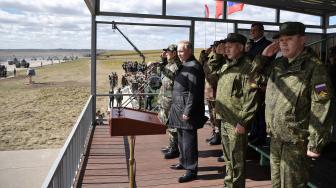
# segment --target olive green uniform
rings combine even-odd
[[[216,74],[212,74],[209,65],[209,59],[215,60],[213,58],[217,58],[216,61],[224,61],[224,57],[213,52],[209,53],[211,54],[206,54],[203,50],[200,55],[200,63],[202,64],[205,76],[205,89],[204,94],[205,92],[205,98],[208,104],[210,120],[210,124],[213,129],[214,130],[215,130],[215,126],[219,127],[221,125],[220,124],[216,117],[215,106],[215,100],[217,87],[218,79],[218,75]],[[215,56],[216,56],[218,57],[214,57]]]
[[[181,62],[177,59],[169,60],[169,62],[166,58],[162,58],[162,62],[159,66],[162,77],[162,85],[160,89],[159,97],[158,98],[158,102],[160,106],[159,113],[159,118],[163,124],[167,125],[169,111],[171,107],[172,101],[172,93],[174,81],[174,78],[178,71],[181,64]],[[178,140],[177,139],[177,132],[176,128],[168,128],[169,140],[169,145],[170,147],[174,147],[177,149]]]
[[[247,129],[253,119],[258,106],[258,94],[257,89],[250,87],[249,76],[252,69],[251,60],[246,56],[244,55],[237,60],[229,61],[231,60],[219,61],[209,59],[212,73],[216,73],[219,77],[217,90],[215,107],[222,120],[221,125],[221,130],[224,159],[226,163],[226,175],[224,179],[225,187],[235,188],[245,187],[245,164],[247,140],[247,130],[246,130],[244,134],[238,134],[235,132],[235,128],[238,123]]]
[[[332,91],[328,75],[325,68],[317,57],[306,49],[290,62],[284,57],[276,59],[272,63],[272,70],[267,83],[265,105],[266,103],[266,118],[267,130],[271,137],[271,156],[270,154],[272,185],[276,188],[298,188],[307,186],[309,167],[309,160],[306,155],[307,149],[318,154],[327,141],[331,130],[330,116]],[[260,58],[255,61],[266,61],[265,58]]]

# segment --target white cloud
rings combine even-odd
[[[70,1],[64,0],[53,1],[35,0],[0,0],[0,48],[4,49],[5,48],[90,48],[90,25],[91,18],[88,10],[83,0],[74,0]]]
[[[59,0],[55,1],[45,0],[0,0],[0,48],[90,48],[91,40],[91,17],[84,0]],[[188,39],[188,28],[179,28],[128,26],[119,26],[125,34],[141,49],[159,49],[183,39]],[[161,0],[101,0],[101,9],[107,11],[128,12],[161,14]],[[214,17],[215,11],[215,1],[211,0],[206,0],[202,1],[196,0],[167,0],[167,14],[172,15],[196,16],[200,17],[204,16],[204,4],[207,3],[210,10],[210,17]],[[204,47],[206,37],[206,47],[214,40],[224,38],[228,32],[232,32],[232,24],[216,23],[216,39],[215,36],[215,23],[207,23],[207,35],[205,35],[205,28],[203,22],[196,22],[195,47]],[[105,25],[99,24],[98,29],[98,48],[111,49],[133,49],[118,33],[113,32],[110,25]],[[189,21],[182,21],[151,19],[112,17],[99,16],[97,20],[138,22],[172,24],[189,24]],[[232,18],[256,17],[257,20],[264,18],[271,18],[271,12],[258,10],[250,6],[245,6],[243,12],[233,14]]]

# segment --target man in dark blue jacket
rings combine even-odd
[[[263,24],[259,22],[256,22],[251,25],[250,34],[250,40],[251,46],[248,52],[247,52],[251,59],[255,59],[253,58],[257,55],[261,55],[261,54],[266,47],[272,43],[271,41],[267,40],[265,36],[264,35],[264,28]]]
[[[265,144],[267,134],[266,133],[265,112],[264,98],[265,93],[261,91],[260,96],[260,107],[257,112],[256,122],[252,124],[250,133],[249,138],[249,142],[256,145],[261,145]],[[266,47],[272,43],[272,42],[266,39],[264,35],[264,28],[263,24],[259,22],[256,22],[251,25],[250,34],[251,40],[250,38],[250,43],[251,45],[249,50],[247,53],[249,57],[253,60],[254,59],[256,55],[261,55],[261,54]]]

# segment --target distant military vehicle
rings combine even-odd
[[[13,65],[14,64],[15,65],[19,62],[17,58],[16,57],[12,60],[8,61],[8,65]]]
[[[21,66],[25,68],[29,68],[30,64],[31,63],[28,63],[24,58],[21,62]]]
[[[0,65],[0,77],[7,77],[7,69],[5,65]]]
[[[15,64],[16,68],[21,68],[21,67],[25,68],[29,68],[30,64],[31,63],[29,63],[24,59],[22,59],[20,63],[18,60]]]

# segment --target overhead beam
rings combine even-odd
[[[192,26],[188,25],[183,25],[167,24],[158,24],[142,23],[126,22],[122,22],[106,21],[96,21],[96,23],[101,24],[109,24],[126,25],[133,25],[146,26],[150,26],[167,27],[174,27],[185,28],[189,28]]]
[[[320,16],[327,14],[330,12],[334,12],[336,8],[336,7],[331,4],[324,1],[321,3],[317,3],[313,4],[309,3],[305,3],[301,1],[300,2],[291,0],[280,0],[282,1],[276,0],[271,0],[273,1],[267,0],[230,0],[230,1],[249,4],[252,5],[265,7],[270,8],[279,8],[283,10],[293,11],[296,12],[309,14],[313,15]]]
[[[218,22],[222,22],[247,24],[251,24],[255,22],[256,21],[237,20],[227,19],[205,18],[197,17],[177,16],[166,16],[151,14],[130,13],[111,12],[107,12],[103,11],[98,13],[101,16],[108,16],[127,17],[143,18],[158,19],[162,19],[177,20],[196,21]],[[274,22],[262,22],[263,24],[268,25],[273,25],[277,26],[278,24]],[[306,25],[307,27],[316,28],[321,28],[321,26],[311,25]]]

